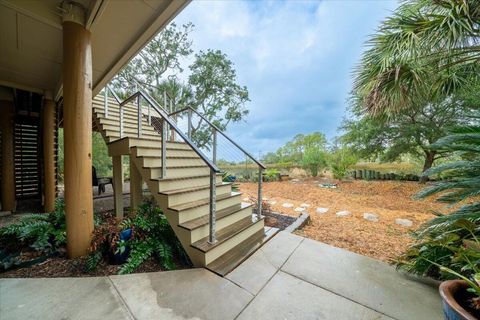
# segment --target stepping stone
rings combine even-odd
[[[379,220],[379,216],[375,214],[371,213],[364,213],[363,216],[364,219],[372,222],[378,222]]]
[[[298,182],[301,180],[297,179],[293,179],[289,181],[293,182]]]
[[[284,203],[283,202],[282,207],[287,208],[293,208],[294,205],[291,203]]]
[[[270,199],[267,197],[263,197],[262,199],[263,201],[267,201]]]
[[[274,205],[278,202],[276,201],[269,201],[270,206],[271,205]]]
[[[336,213],[336,216],[339,217],[343,217],[351,215],[351,213],[352,212],[348,211],[344,210],[346,211],[340,211]]]
[[[306,210],[304,207],[298,207],[293,210],[297,212],[302,212]]]
[[[328,208],[324,208],[318,207],[320,208],[316,208],[316,213],[320,214],[324,214],[328,212],[329,209]]]
[[[299,206],[305,208],[311,207],[310,206],[310,204],[303,203]]]
[[[395,223],[399,225],[401,225],[405,227],[410,227],[414,224],[413,223],[411,220],[407,219],[405,219],[397,218],[396,220],[395,218]]]
[[[249,201],[251,200],[247,197],[245,198],[243,198],[242,201],[246,201],[244,202]]]

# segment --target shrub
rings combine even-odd
[[[39,252],[51,253],[55,251],[60,247],[66,244],[65,205],[63,199],[58,199],[55,204],[54,211],[48,214],[30,214],[23,217],[17,222],[0,228],[0,246],[8,251],[19,251],[20,248],[29,247]]]
[[[333,175],[336,179],[344,179],[347,174],[348,170],[352,166],[357,163],[357,157],[349,150],[345,148],[335,150],[330,156],[329,159],[329,164],[332,171]]]
[[[315,177],[318,175],[318,171],[326,166],[326,156],[325,152],[318,148],[314,147],[311,147],[306,149],[303,155],[302,161],[302,166],[311,173],[312,176]]]
[[[121,253],[128,249],[129,251],[129,256],[125,264],[123,264],[119,272],[121,274],[125,274],[133,272],[145,262],[151,258],[155,259],[161,264],[163,268],[169,270],[175,268],[174,257],[177,257],[182,264],[187,265],[192,265],[181,244],[174,233],[167,220],[160,210],[151,202],[145,202],[139,206],[135,213],[134,217],[125,219],[119,225],[113,221],[102,226],[97,227],[94,233],[94,240],[92,241],[91,252],[86,265],[87,270],[93,270],[102,259],[102,255],[114,253]],[[120,232],[127,229],[132,229],[132,238],[122,242],[119,237]]]
[[[276,169],[268,169],[265,171],[265,175],[266,181],[276,181],[280,180],[280,171]]]

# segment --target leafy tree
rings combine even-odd
[[[318,171],[322,168],[326,167],[326,152],[320,148],[311,146],[306,149],[303,155],[301,162],[305,169],[309,170],[312,176],[314,177],[318,176]]]
[[[247,88],[237,84],[236,73],[232,63],[225,54],[218,50],[207,50],[206,52],[202,51],[195,55],[195,60],[190,67],[191,74],[188,81],[188,85],[192,88],[193,94],[193,99],[191,107],[197,110],[211,122],[224,131],[229,123],[241,121],[249,113],[244,104],[249,101],[248,92]],[[207,145],[210,138],[211,131],[206,123],[201,119],[192,127],[192,135],[197,143],[201,146]]]
[[[307,135],[302,134],[298,134],[290,141],[276,151],[276,156],[281,160],[277,162],[291,162],[299,164],[304,156],[304,152],[309,148],[313,148],[321,150],[325,150],[327,141],[324,134],[318,132],[314,132]]]
[[[145,90],[170,113],[188,106],[198,111],[221,130],[225,130],[229,123],[241,121],[248,113],[245,105],[249,100],[247,88],[238,84],[235,70],[233,64],[224,53],[218,50],[211,50],[201,51],[194,55],[193,63],[189,67],[189,76],[186,82],[180,81],[178,75],[184,71],[180,62],[193,54],[192,45],[189,35],[193,29],[193,24],[189,23],[179,27],[172,23],[149,43],[120,73],[113,82],[118,94],[125,97],[134,92],[139,84]],[[192,138],[197,145],[208,149],[211,142],[211,128],[201,118],[193,118]],[[169,99],[164,107],[164,93],[168,93]],[[177,118],[185,117],[186,114],[178,114]]]
[[[194,52],[191,48],[192,43],[188,38],[194,27],[192,23],[187,23],[178,28],[175,23],[171,23],[148,43],[146,47],[135,57],[128,63],[112,82],[118,94],[125,97],[133,93],[138,85],[150,92],[157,101],[163,101],[163,93],[157,89],[165,79],[165,74],[169,73],[174,76],[175,72],[182,72],[181,62],[182,58],[186,58]]]
[[[342,138],[343,142],[355,151],[361,158],[370,159],[379,157],[383,161],[397,161],[402,155],[410,154],[423,160],[423,171],[430,169],[435,161],[449,154],[443,151],[432,149],[431,145],[446,134],[448,129],[468,122],[467,112],[470,111],[470,106],[459,99],[451,97],[440,102],[433,102],[428,104],[423,108],[413,108],[404,110],[400,113],[387,117],[364,114],[358,106],[353,107],[353,117],[349,120],[344,121],[343,128],[346,132]]]

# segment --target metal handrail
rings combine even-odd
[[[208,124],[229,141],[240,150],[253,161],[260,167],[263,169],[266,169],[266,166],[255,158],[247,151],[222,131],[215,125],[212,123],[196,110],[191,107],[186,107],[184,108],[176,111],[169,114],[169,116],[172,116],[185,111],[190,110],[194,112],[200,117]]]
[[[141,90],[139,90],[118,105],[123,106],[139,96],[145,99],[153,108],[156,112],[160,114],[164,121],[166,121],[169,126],[174,129],[174,131],[178,133],[181,138],[193,149],[207,165],[212,170],[216,173],[222,172],[213,162],[211,162],[208,158],[177,126],[170,118],[161,107],[157,104],[153,98],[152,98],[146,93]]]

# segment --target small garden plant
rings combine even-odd
[[[87,270],[91,271],[95,269],[100,261],[105,258],[111,260],[114,255],[122,255],[126,252],[129,253],[125,263],[121,267],[119,273],[124,274],[131,273],[141,266],[146,260],[153,259],[159,263],[163,269],[170,270],[176,268],[176,262],[185,265],[192,265],[188,257],[164,215],[159,208],[155,206],[152,202],[148,201],[140,205],[134,213],[132,218],[128,218],[118,223],[112,220],[105,224],[99,226],[95,229],[91,249],[91,253],[87,261],[86,266]],[[131,230],[131,237],[125,240],[120,238],[121,231]]]
[[[179,266],[192,266],[189,259],[162,212],[149,200],[138,207],[131,216],[119,222],[112,214],[95,215],[95,227],[91,244],[90,253],[87,258],[80,258],[79,262],[84,266],[84,273],[91,273],[97,269],[102,261],[111,264],[121,264],[118,270],[120,274],[130,273],[136,270],[147,261],[153,261],[165,270],[175,269]],[[24,216],[20,221],[0,228],[0,270],[6,271],[18,267],[28,267],[54,256],[64,259],[66,240],[65,207],[63,199],[58,199],[54,211],[48,214],[32,214]]]

